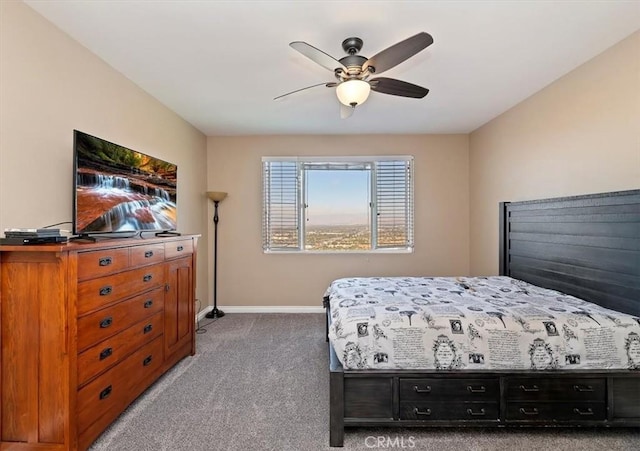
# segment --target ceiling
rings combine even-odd
[[[469,133],[640,28],[640,1],[375,1],[147,1],[27,0],[26,3],[187,121],[207,135],[399,133]],[[395,78],[429,88],[430,92],[424,99],[401,98],[374,92],[348,119],[341,119],[335,89],[321,86],[273,101],[278,95],[318,83],[335,81],[334,74],[289,47],[289,43],[300,39],[339,59],[344,55],[340,42],[353,35],[365,41],[361,54],[368,57],[423,30],[432,35],[435,43],[415,56],[384,73],[385,77]]]

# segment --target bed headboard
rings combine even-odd
[[[523,280],[536,285],[561,291],[614,310],[640,316],[640,190],[607,193],[520,202],[506,202],[500,204],[500,274]]]

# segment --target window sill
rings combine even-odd
[[[380,254],[410,254],[414,252],[413,248],[409,249],[384,249],[347,251],[330,251],[313,250],[309,251],[291,250],[264,250],[263,254],[276,254],[309,255],[324,255],[328,254],[333,255],[357,255]]]

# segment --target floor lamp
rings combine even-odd
[[[207,192],[208,197],[213,201],[215,207],[213,220],[214,222],[214,274],[213,297],[214,305],[212,310],[206,314],[206,318],[219,318],[225,316],[224,312],[217,308],[217,258],[218,224],[219,220],[218,213],[218,204],[227,197],[227,192]]]

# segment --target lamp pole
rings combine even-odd
[[[218,208],[219,203],[226,195],[226,193],[215,193],[208,193],[210,198],[214,201],[214,215],[213,219],[214,225],[214,273],[213,298],[214,304],[212,310],[206,314],[206,318],[218,318],[222,317],[226,314],[217,308],[217,259],[218,237],[218,221],[219,223]]]

